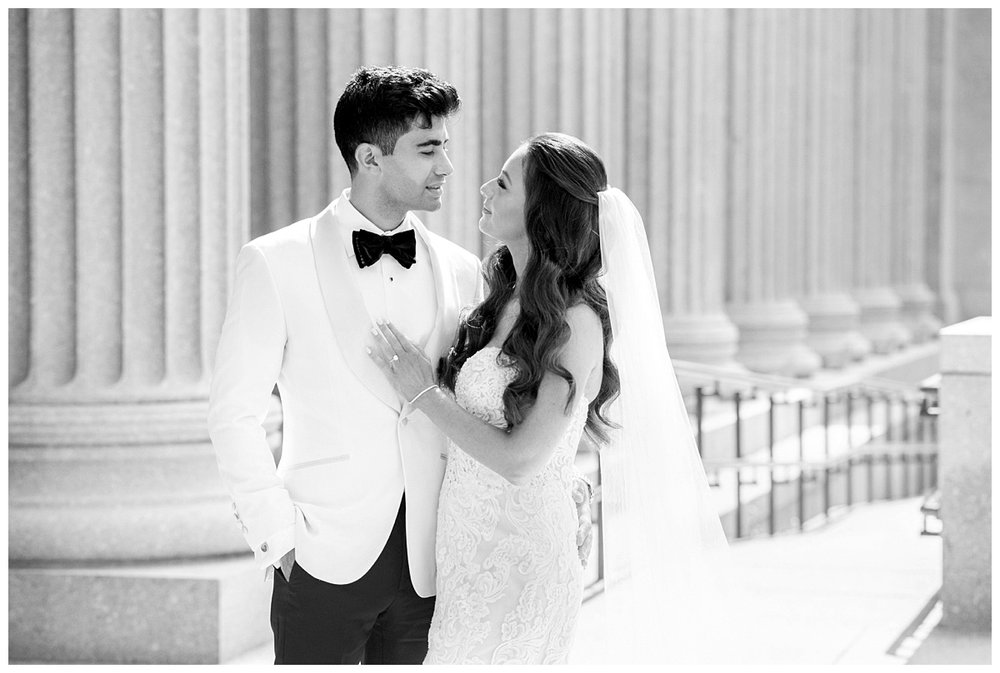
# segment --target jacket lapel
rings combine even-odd
[[[412,215],[411,223],[417,235],[422,239],[427,250],[434,278],[436,305],[436,313],[433,328],[426,341],[420,345],[431,361],[436,370],[438,360],[450,345],[458,325],[460,302],[454,268],[448,256],[442,252],[425,226],[419,219]],[[414,410],[406,404],[403,414],[407,415]]]
[[[448,310],[457,300],[455,283],[453,271],[447,257],[441,253],[437,246],[433,244],[432,238],[425,226],[419,219],[412,215],[411,223],[416,233],[422,240],[427,250],[434,278],[436,313],[433,327],[425,342],[421,346],[431,359],[435,361],[443,346],[441,342],[446,339],[451,337],[453,330],[448,330],[445,324],[447,316],[452,312]]]
[[[335,211],[339,198],[313,219],[310,232],[317,275],[326,312],[331,328],[345,361],[359,381],[384,403],[397,412],[401,410],[401,403],[395,390],[378,367],[365,352],[371,338],[372,320],[366,308],[358,286],[348,267],[350,260],[347,256],[339,233]]]

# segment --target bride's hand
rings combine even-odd
[[[431,362],[423,352],[408,339],[390,322],[379,322],[378,329],[373,328],[373,337],[367,351],[395,388],[405,400],[411,400],[422,391],[436,384],[436,379]]]

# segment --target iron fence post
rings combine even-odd
[[[735,513],[736,519],[735,523],[736,533],[736,538],[742,537],[742,481],[741,468],[738,462],[742,458],[741,443],[741,392],[736,390],[733,397],[735,413],[735,451],[737,463],[736,472],[736,508]]]
[[[847,449],[848,453],[847,464],[846,495],[847,507],[852,506],[853,455],[853,443],[852,422],[853,400],[853,391],[847,390],[845,397],[845,410],[847,430]]]
[[[774,424],[775,404],[773,395],[769,395],[768,428],[768,436],[769,458],[770,463],[768,471],[769,475],[768,510],[769,535],[773,536],[776,532],[775,517],[774,470],[773,466],[774,456]]]
[[[829,448],[829,397],[824,393],[823,402],[824,447],[824,465],[823,488],[824,518],[829,521],[830,493],[830,483],[831,471],[829,465],[829,459],[830,455]]]
[[[804,446],[804,424],[805,404],[803,400],[798,400],[798,428],[799,450],[799,462],[798,495],[798,507],[799,529],[800,531],[804,530],[805,511],[804,502],[805,467]]]
[[[886,421],[885,440],[888,442],[892,441],[893,437],[892,424],[892,412],[893,408],[891,395],[887,394],[883,395],[883,397],[886,407],[885,413]]]
[[[874,488],[873,469],[873,456],[869,450],[865,457],[867,465],[867,494],[869,503],[874,500],[873,492]],[[871,393],[865,393],[865,398],[867,410],[867,421],[869,434],[868,441],[871,442],[874,437],[874,425],[873,421],[874,405],[873,399]]]
[[[697,448],[700,457],[703,457],[703,451],[702,447],[703,437],[703,430],[702,426],[703,422],[703,406],[704,390],[702,386],[698,386],[695,390],[696,396],[696,426]]]

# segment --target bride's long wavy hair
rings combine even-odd
[[[528,139],[523,165],[525,192],[524,217],[531,252],[522,277],[518,280],[508,248],[501,245],[485,262],[486,299],[462,321],[449,356],[441,361],[438,374],[441,384],[453,390],[458,372],[469,357],[484,347],[493,336],[501,313],[519,283],[520,313],[501,350],[515,362],[519,373],[506,389],[502,399],[509,430],[523,421],[527,411],[534,403],[545,371],[561,376],[569,385],[566,412],[575,396],[577,383],[570,372],[559,363],[559,356],[571,333],[565,317],[569,308],[579,303],[587,304],[601,319],[604,338],[603,377],[599,393],[589,404],[586,430],[593,439],[603,444],[608,440],[607,428],[615,426],[606,416],[608,404],[619,394],[620,384],[617,368],[609,357],[612,335],[606,294],[598,279],[601,269],[598,192],[608,187],[603,161],[584,142],[565,134],[547,133]]]

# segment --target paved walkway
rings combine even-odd
[[[737,664],[902,664],[906,659],[889,652],[938,590],[941,583],[941,537],[921,536],[922,520],[919,497],[905,500],[859,505],[851,512],[811,531],[737,542],[732,545],[734,570],[738,585],[744,588],[743,598],[734,607],[743,626],[735,639],[733,651],[716,653],[722,662]],[[613,653],[603,651],[597,618],[600,597],[585,605],[572,664],[613,663]],[[669,634],[664,634],[665,647],[669,647]]]
[[[912,630],[911,625],[941,586],[941,537],[921,536],[920,498],[856,506],[853,511],[811,531],[735,543],[732,547],[736,582],[746,590],[736,609],[744,616],[733,652],[721,653],[724,662],[750,664],[903,664],[907,655],[896,656],[889,650]],[[584,605],[571,664],[614,664],[614,653],[604,651],[599,625],[600,596]],[[239,664],[265,664],[274,660],[270,644],[228,663]],[[669,634],[664,634],[665,647],[669,647]]]

